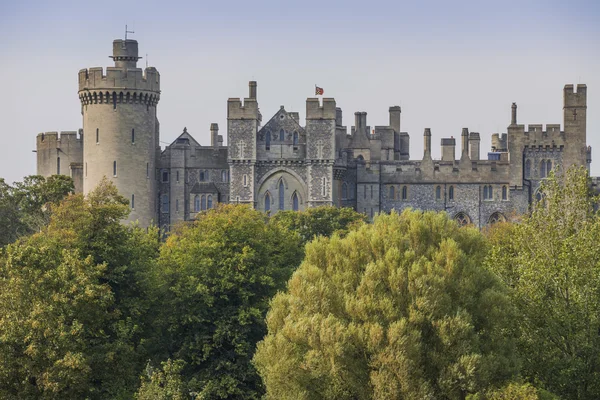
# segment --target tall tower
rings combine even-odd
[[[564,104],[563,109],[564,130],[566,138],[565,154],[563,159],[564,167],[567,168],[572,165],[585,166],[587,153],[586,140],[587,94],[587,86],[584,84],[578,84],[575,88],[571,83],[564,86],[564,95],[563,100]]]
[[[138,221],[144,228],[157,219],[157,197],[155,173],[157,156],[160,150],[157,114],[157,106],[160,96],[160,75],[154,67],[148,67],[144,70],[137,68],[138,54],[138,41],[117,39],[113,43],[113,58],[115,66],[106,68],[106,74],[99,68],[82,69],[79,73],[79,95],[82,106],[84,141],[83,152],[83,191],[86,195],[106,176],[115,184],[121,194],[130,201],[131,211],[128,221]]]

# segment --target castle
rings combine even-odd
[[[442,155],[440,161],[431,158],[431,131],[424,129],[424,156],[417,160],[409,160],[409,134],[401,131],[401,109],[397,106],[389,107],[389,125],[370,128],[365,112],[356,112],[354,127],[342,126],[342,111],[333,98],[307,98],[306,103],[306,120],[303,127],[297,113],[281,109],[264,124],[258,105],[256,81],[250,82],[248,98],[230,98],[227,102],[227,147],[223,143],[217,124],[210,124],[211,146],[201,146],[186,130],[162,151],[160,147],[157,108],[160,98],[160,75],[154,67],[138,68],[138,43],[134,39],[113,41],[113,67],[79,70],[79,93],[84,127],[77,132],[48,132],[37,135],[37,173],[41,175],[64,174],[73,178],[77,192],[89,193],[105,176],[113,181],[121,194],[130,200],[130,221],[138,221],[142,227],[155,223],[166,229],[176,222],[193,219],[197,213],[223,203],[244,203],[271,214],[280,210],[298,210],[323,205],[351,207],[372,217],[376,214],[409,207],[447,212],[460,223],[481,227],[528,211],[529,205],[539,197],[537,190],[541,181],[555,166],[590,165],[592,148],[586,146],[586,85],[565,85],[563,125],[530,125],[526,127],[517,123],[517,105],[513,103],[511,120],[506,133],[492,135],[492,148],[485,159],[481,158],[479,133],[462,129],[458,158],[455,138],[441,139]]]

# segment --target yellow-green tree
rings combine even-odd
[[[600,399],[600,219],[594,209],[596,200],[590,193],[587,173],[584,168],[574,168],[561,175],[553,174],[543,182],[540,191],[542,198],[535,206],[531,215],[519,224],[492,231],[490,237],[493,246],[486,263],[509,287],[512,300],[519,311],[517,315],[518,348],[523,360],[523,375],[532,382],[566,399]]]
[[[505,290],[494,276],[482,267],[487,248],[482,235],[474,228],[460,228],[444,214],[406,210],[402,214],[380,215],[372,225],[364,225],[344,237],[320,238],[307,245],[305,260],[288,283],[287,291],[276,296],[267,317],[268,334],[258,346],[254,361],[265,384],[267,399],[424,399],[431,398],[460,399],[491,386],[499,386],[514,376],[518,369],[513,342],[505,327],[509,326],[512,313]]]
[[[178,359],[186,362],[181,374],[191,389],[198,393],[198,398],[257,399],[263,394],[262,383],[251,362],[256,343],[266,334],[265,317],[270,299],[281,289],[301,260],[302,252],[299,236],[275,224],[271,224],[264,214],[243,205],[224,205],[203,213],[191,224],[178,227],[163,246],[154,273],[158,314],[154,323],[157,334],[154,341],[155,359]]]

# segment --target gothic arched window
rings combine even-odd
[[[454,188],[455,187],[451,186],[449,188],[449,200],[454,200]]]
[[[294,132],[293,135],[293,146],[296,147],[298,146],[298,141],[299,137],[298,132]]]
[[[342,185],[342,199],[347,199],[348,197],[348,185],[344,182]]]
[[[284,141],[285,139],[285,132],[282,128],[279,133],[279,139],[280,141]]]
[[[202,211],[206,210],[206,197],[207,196],[203,195],[201,197],[201,209]]]
[[[507,200],[507,186],[502,186],[502,200]]]
[[[299,201],[298,196],[296,192],[294,192],[292,196],[292,208],[294,211],[298,211],[299,207]]]
[[[402,189],[402,200],[407,200],[407,186],[403,186]]]
[[[285,200],[285,195],[284,191],[285,189],[284,185],[283,180],[280,180],[279,185],[279,210],[284,210]]]
[[[525,163],[525,178],[529,178],[531,174],[531,162],[528,158]]]
[[[465,213],[463,212],[459,212],[454,216],[454,220],[458,223],[459,226],[465,226],[471,224],[471,220],[469,216]]]
[[[542,178],[546,177],[546,161],[544,160],[543,159],[540,163],[540,177]]]
[[[212,195],[208,195],[207,198],[207,209],[209,209],[213,208],[213,202]]]
[[[204,182],[206,178],[205,176],[205,172],[204,171],[200,171],[199,176],[199,178],[200,182]]]
[[[551,160],[547,160],[546,165],[546,170],[547,174],[551,174],[550,173],[552,169],[552,162]]]
[[[502,213],[498,212],[494,212],[489,218],[487,223],[492,224],[500,222],[505,222],[506,220],[506,219]]]
[[[392,185],[389,189],[389,197],[390,199],[394,199],[395,197],[395,187],[393,186]]]
[[[222,170],[221,173],[221,181],[223,182],[227,182],[227,170]]]
[[[270,150],[271,140],[271,135],[270,131],[267,131],[265,137],[265,148],[266,150]]]
[[[442,187],[438,186],[436,188],[436,199],[439,200],[441,199],[441,188]]]
[[[486,184],[483,189],[483,196],[484,200],[487,200],[489,198],[488,191],[488,187]]]
[[[200,210],[200,196],[198,195],[196,195],[194,199],[194,212],[199,212]]]
[[[265,206],[264,208],[265,212],[269,212],[271,209],[271,197],[268,191],[265,195],[264,202],[265,202]]]
[[[493,198],[493,188],[490,184],[488,187],[488,197],[491,201]]]

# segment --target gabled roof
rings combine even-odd
[[[181,144],[188,144],[191,146],[196,146],[200,147],[200,145],[192,136],[192,135],[187,132],[187,128],[185,127],[184,126],[183,133],[179,136],[172,142],[170,146]],[[189,143],[184,143],[181,141],[185,141],[186,139]]]
[[[270,131],[274,131],[282,125],[282,120],[285,120],[286,130],[291,131],[298,131],[299,135],[304,133],[304,128],[293,118],[290,115],[283,106],[273,115],[273,116],[258,132],[269,130]],[[285,118],[281,118],[282,115]]]

